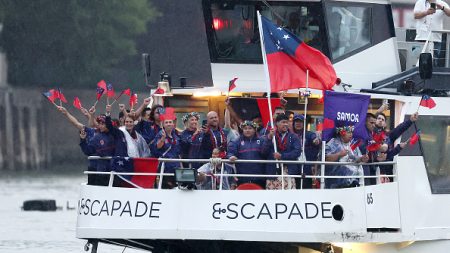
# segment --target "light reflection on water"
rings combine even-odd
[[[75,209],[67,211],[66,204],[68,200],[70,207],[76,207],[79,194],[79,185],[87,180],[81,173],[61,174],[56,175],[48,172],[41,174],[34,172],[32,174],[8,175],[2,175],[0,178],[0,253],[7,253],[12,252],[55,253],[59,252],[77,253],[84,252],[85,240],[80,240],[75,237],[75,229],[77,216]],[[21,210],[23,201],[32,199],[55,199],[57,205],[63,208],[55,212],[26,212]],[[98,246],[98,252],[122,252],[124,248],[102,244]],[[143,252],[143,251],[126,248],[125,253],[138,252]]]

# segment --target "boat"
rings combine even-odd
[[[99,242],[157,252],[410,252],[446,252],[450,247],[450,110],[450,100],[447,96],[433,97],[437,105],[431,110],[419,107],[420,119],[416,125],[423,131],[418,145],[407,148],[391,162],[379,163],[393,166],[393,182],[364,185],[364,177],[359,188],[325,189],[323,185],[325,177],[322,169],[331,162],[284,161],[287,163],[312,163],[322,167],[320,189],[281,190],[277,191],[261,190],[215,190],[209,191],[178,189],[169,190],[158,187],[150,189],[107,187],[81,184],[78,204],[76,232],[77,238],[87,240],[92,252],[96,252]],[[206,96],[226,93],[231,74],[239,77],[240,85],[235,93],[242,96],[264,93],[266,89],[255,14],[257,10],[275,22],[288,21],[291,12],[296,12],[303,27],[298,32],[304,41],[319,49],[330,58],[342,83],[335,89],[371,95],[372,111],[387,101],[391,107],[388,113],[391,127],[398,125],[418,110],[422,95],[417,93],[419,82],[413,78],[420,75],[418,67],[401,72],[390,5],[389,1],[379,0],[338,1],[332,0],[310,1],[227,1],[203,0],[203,7],[206,31],[210,50],[213,87],[188,90],[173,90],[173,99],[203,91]],[[439,94],[448,94],[441,79],[428,81],[430,89],[441,83]],[[314,93],[311,98],[312,116],[320,116],[321,110],[314,107]],[[298,98],[298,90],[288,92],[286,98],[295,102]],[[341,31],[343,38],[333,42],[332,32]],[[222,95],[210,100],[221,104],[226,98]],[[418,129],[412,128],[404,134],[403,141]],[[335,21],[331,19],[338,14],[342,17],[337,29]],[[348,44],[339,48],[330,46],[335,42],[344,43]],[[227,162],[227,160],[200,160],[204,162]],[[118,176],[116,172],[109,172],[110,177]],[[274,161],[258,161],[266,164]],[[158,159],[164,163],[168,159]],[[446,76],[444,68],[441,75]]]

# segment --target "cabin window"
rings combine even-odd
[[[371,44],[371,27],[370,22],[372,13],[370,7],[346,6],[336,6],[330,5],[326,7],[327,20],[326,18],[327,26],[327,32],[329,40],[329,47],[333,61],[337,59]]]
[[[204,6],[205,10],[205,20],[212,62],[235,63],[262,63],[262,59],[260,42],[260,38],[256,11],[259,10],[261,14],[271,20],[272,22],[289,30],[298,36],[303,41],[319,50],[322,50],[322,42],[325,35],[322,8],[321,3],[291,2],[271,2],[272,9],[279,15],[274,14],[269,8],[260,2],[251,1],[247,2],[223,1],[213,1]]]
[[[401,155],[418,155],[423,154],[432,193],[438,194],[445,193],[450,193],[450,117],[437,116],[420,115],[418,121],[416,122],[417,128],[421,130],[419,146],[417,144],[413,147],[409,147],[402,151]],[[402,141],[407,140],[417,130],[412,126],[402,137]]]

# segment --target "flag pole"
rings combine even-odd
[[[418,114],[421,104],[420,106],[422,99],[423,101],[423,97],[422,95],[420,102],[419,100],[419,105],[416,111]]]
[[[306,139],[305,141],[306,135],[306,127],[307,109],[309,93],[309,69],[307,69],[306,72],[306,80],[305,99],[304,113],[303,128],[302,148],[300,159],[302,162],[306,161],[305,151],[305,147]],[[302,163],[301,169],[301,173],[302,175],[300,189],[303,189],[303,179],[304,167],[304,163]]]
[[[272,111],[271,100],[271,95],[270,76],[267,63],[267,59],[264,44],[264,39],[262,23],[261,19],[261,15],[259,11],[257,11],[258,22],[258,26],[260,35],[260,42],[264,66],[264,70],[266,78],[265,78],[267,89],[267,95],[269,111],[270,119],[270,123],[271,123],[273,128],[274,128]],[[277,147],[275,138],[275,134],[272,139],[272,140],[274,147],[274,152],[277,152]],[[284,191],[284,181],[283,168],[281,169],[282,181],[282,188]],[[278,170],[279,164],[277,162],[276,166]]]
[[[110,105],[112,105],[123,95],[124,91],[122,91],[119,95],[119,97],[118,95]]]

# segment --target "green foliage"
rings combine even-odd
[[[40,85],[74,87],[90,87],[101,79],[106,79],[114,73],[110,73],[117,64],[128,56],[136,54],[136,38],[147,31],[147,23],[159,14],[147,0],[42,0],[0,0],[0,9],[2,9],[3,31],[1,37],[1,44],[8,57],[8,82],[14,85]]]

